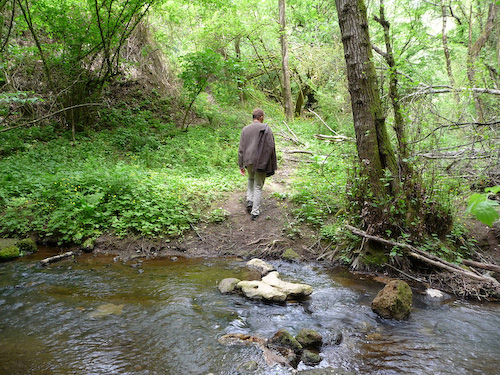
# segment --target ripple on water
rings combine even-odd
[[[498,333],[500,329],[500,309],[498,305],[449,302],[443,305],[429,304],[416,294],[414,309],[408,321],[397,322],[380,319],[370,310],[370,302],[382,285],[344,272],[328,270],[319,265],[273,262],[284,280],[311,284],[315,290],[308,300],[280,305],[251,301],[237,295],[220,295],[215,287],[222,278],[246,275],[244,261],[211,260],[147,261],[133,267],[129,264],[100,263],[95,260],[78,263],[65,263],[42,269],[33,266],[28,259],[1,265],[0,297],[0,375],[43,374],[146,374],[235,375],[239,364],[254,360],[258,365],[255,375],[292,374],[288,369],[266,367],[259,349],[251,346],[224,346],[216,340],[225,333],[244,333],[267,338],[283,327],[296,334],[301,328],[314,328],[326,337],[340,330],[344,336],[340,346],[330,342],[322,349],[323,361],[319,367],[342,368],[355,374],[438,374],[461,375],[476,373],[496,375],[500,366]]]

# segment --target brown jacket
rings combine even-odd
[[[238,159],[239,167],[243,168],[249,165],[253,165],[255,171],[265,171],[267,176],[272,176],[277,168],[277,163],[274,138],[273,134],[270,128],[267,124],[255,121],[244,128],[241,133],[239,146]]]

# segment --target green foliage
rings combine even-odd
[[[494,186],[496,187],[486,188],[484,194],[477,193],[470,196],[468,202],[467,212],[475,216],[478,220],[487,225],[491,227],[493,224],[500,216],[498,212],[499,204],[497,200],[491,199],[495,196],[500,192],[500,186]]]
[[[176,130],[174,125],[161,123],[147,111],[132,113],[128,109],[102,110],[102,118],[110,120],[111,129],[80,138],[77,144],[72,146],[66,137],[56,135],[46,143],[30,138],[23,138],[27,145],[24,151],[0,160],[0,234],[19,236],[33,234],[49,240],[56,239],[61,243],[80,243],[107,231],[119,236],[135,234],[149,237],[178,236],[201,218],[201,212],[224,191],[232,189],[238,181],[233,176],[238,172],[235,163],[239,132],[234,130],[240,126],[222,124],[216,129],[200,126],[193,128],[189,134]],[[8,133],[0,133],[0,142],[4,136],[11,139],[26,136],[26,130],[19,129]],[[211,218],[218,220],[224,216],[224,212],[215,212]]]
[[[220,208],[218,208],[213,210],[207,215],[206,220],[210,223],[221,223],[227,220],[230,214],[227,210]]]
[[[187,54],[183,58],[182,72],[180,76],[182,79],[184,88],[190,99],[193,100],[203,91],[208,84],[210,79],[221,71],[223,62],[222,57],[217,53],[210,49],[207,49],[203,51]]]

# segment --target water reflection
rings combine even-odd
[[[247,275],[243,262],[236,260],[156,260],[123,264],[110,259],[86,255],[75,261],[65,261],[43,269],[33,266],[40,255],[0,265],[0,374],[194,374],[239,374],[238,365],[253,360],[259,365],[254,374],[292,374],[289,369],[267,367],[258,348],[251,346],[224,346],[216,340],[226,333],[243,333],[267,338],[283,327],[295,335],[301,328],[312,328],[323,334],[327,342],[322,352],[323,360],[319,368],[331,367],[359,374],[497,374],[500,367],[500,343],[498,337],[500,330],[500,307],[493,304],[473,304],[452,300],[444,304],[431,303],[419,295],[415,295],[415,308],[408,322],[396,322],[380,319],[370,310],[370,302],[381,287],[379,283],[353,276],[346,272],[326,270],[319,265],[304,265],[274,262],[284,280],[311,284],[315,290],[308,300],[279,305],[254,302],[235,295],[220,295],[215,285],[225,277],[243,277]],[[344,338],[340,345],[334,344],[339,330]],[[298,370],[307,370],[302,363]]]

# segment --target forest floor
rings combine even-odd
[[[202,221],[192,226],[191,230],[186,233],[180,238],[164,241],[148,241],[132,238],[120,239],[104,236],[98,239],[94,250],[95,254],[117,255],[124,260],[139,256],[154,257],[176,256],[191,257],[247,257],[251,256],[267,258],[279,258],[287,249],[292,249],[303,259],[312,259],[318,246],[317,236],[314,230],[304,224],[300,226],[293,222],[294,216],[288,201],[278,197],[290,190],[289,179],[295,168],[290,162],[286,162],[277,170],[275,175],[266,179],[263,191],[261,210],[261,214],[257,220],[252,221],[250,216],[246,211],[246,191],[236,191],[226,194],[222,199],[215,202],[207,212],[219,209],[226,218],[219,222]],[[239,174],[235,166],[235,173]]]
[[[122,260],[139,257],[158,257],[179,256],[191,258],[202,257],[244,257],[281,258],[284,252],[290,249],[299,255],[302,260],[316,260],[320,254],[326,251],[319,242],[318,233],[307,225],[294,222],[293,205],[286,199],[279,199],[280,195],[284,196],[290,189],[289,182],[296,166],[292,161],[285,161],[273,176],[266,179],[260,217],[253,222],[245,207],[246,198],[245,191],[236,191],[228,193],[221,199],[213,203],[208,212],[218,209],[223,213],[224,219],[219,222],[202,221],[196,224],[180,238],[167,240],[147,241],[141,238],[130,237],[123,239],[106,236],[97,239],[94,254],[118,255]],[[480,261],[500,265],[500,229],[489,227],[472,218],[465,215],[463,219],[471,237],[475,239],[477,244],[475,258]]]

